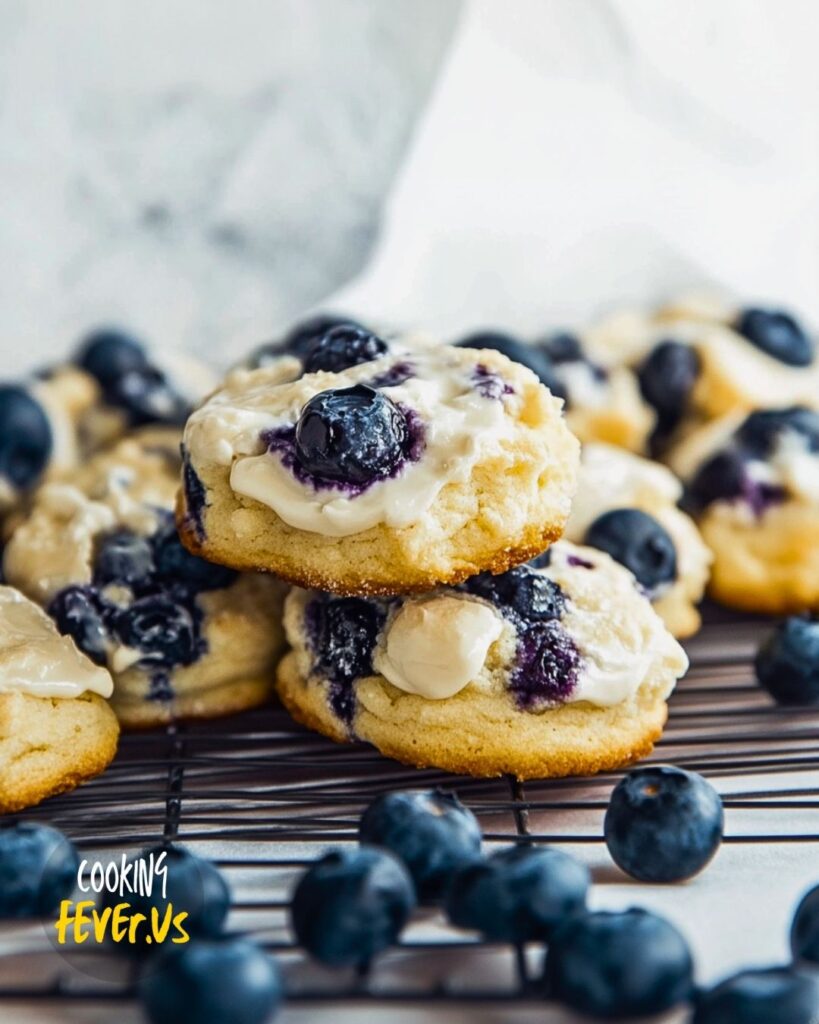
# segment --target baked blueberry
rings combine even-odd
[[[319,314],[297,324],[281,339],[262,345],[253,352],[247,362],[248,368],[253,369],[267,365],[284,354],[303,359],[311,347],[323,336],[336,327],[343,326],[364,329],[360,324],[347,317],[331,314]]]
[[[638,908],[633,908],[622,912],[601,912],[580,914],[565,920],[552,935],[546,956],[543,980],[547,994],[576,1011],[598,1017],[615,1018],[658,1014],[690,999],[693,989],[693,963],[686,941],[673,925],[663,918]]]
[[[57,593],[49,604],[47,611],[54,620],[60,633],[71,636],[79,649],[98,665],[106,665],[108,631],[106,627],[103,604],[96,593],[90,587],[70,586]]]
[[[736,320],[736,330],[758,348],[787,365],[801,367],[810,365],[814,357],[814,345],[800,324],[789,314],[781,310],[758,308],[743,309]]]
[[[495,604],[502,610],[529,621],[543,621],[559,618],[565,608],[565,598],[558,584],[535,570],[531,565],[524,564],[497,575],[486,572],[470,578],[464,586],[467,591]]]
[[[629,875],[644,882],[663,883],[682,881],[700,872],[714,857],[722,841],[724,817],[720,796],[707,780],[698,774],[670,766],[651,766],[633,770],[620,781],[612,793],[604,822],[604,834],[609,851],[616,864]]]
[[[185,930],[193,937],[216,937],[221,933],[230,905],[230,891],[223,875],[213,863],[196,855],[181,847],[157,845],[129,859],[135,879],[140,871],[148,874],[154,864],[154,881],[150,894],[137,891],[127,894],[127,901],[131,907],[131,914],[141,913],[150,922],[152,910],[156,909],[160,920],[164,920],[167,906],[172,905],[174,914],[182,911],[188,915],[184,923]],[[129,946],[127,941],[119,947],[126,952],[141,951],[148,948],[144,940],[149,931],[137,932],[135,946]],[[107,892],[104,904],[114,907],[123,900],[118,893]],[[162,871],[165,878],[163,895]]]
[[[686,491],[687,502],[695,508],[702,510],[717,501],[734,499],[742,495],[746,489],[747,476],[744,456],[740,453],[732,450],[725,450],[717,453],[701,465],[687,486]]]
[[[520,845],[493,853],[488,859],[469,864],[456,871],[447,890],[446,909],[450,921],[457,926],[478,931],[488,940],[519,944],[531,941],[548,939],[554,929],[568,917],[584,910],[590,881],[589,870],[569,855],[555,848]]]
[[[307,373],[320,371],[339,372],[356,365],[374,360],[386,354],[388,348],[386,342],[365,329],[351,324],[343,324],[332,328],[317,338],[307,349],[304,356],[304,369]]]
[[[169,583],[181,584],[196,592],[226,588],[238,578],[238,573],[226,567],[212,563],[190,553],[181,543],[172,513],[164,515],[162,523],[151,539],[158,577]]]
[[[354,485],[365,485],[385,477],[397,470],[406,457],[410,444],[410,432],[405,415],[387,396],[365,385],[356,385],[349,388],[327,390],[316,395],[303,407],[295,431],[295,456],[299,466],[319,479]]]
[[[535,569],[542,569],[550,567],[552,554],[551,549],[547,549],[539,555],[529,561],[527,564]]]
[[[246,938],[227,937],[219,939],[194,939],[182,945],[166,944],[157,955],[147,961],[138,985],[139,997],[151,1024],[223,1024],[268,1024],[282,1000],[283,990],[277,964],[260,946]]]
[[[736,435],[737,441],[744,451],[757,458],[765,458],[771,454],[780,438],[785,432],[795,434],[802,438],[807,448],[813,452],[819,452],[819,413],[801,406],[795,406],[783,409],[757,410],[750,414],[739,428]]]
[[[385,794],[378,797],[364,810],[359,827],[359,841],[363,843],[387,848],[404,863],[413,880],[420,902],[431,902],[440,898],[453,871],[466,863],[472,862],[480,856],[481,834],[480,827],[473,813],[460,802],[455,794],[438,789],[427,791],[408,791]]]
[[[138,599],[129,606],[118,612],[113,623],[114,629],[121,643],[139,651],[142,656],[138,662],[140,666],[170,667],[191,664],[202,652],[195,609],[187,606],[167,595],[152,594]]]
[[[580,339],[570,332],[563,331],[555,334],[539,343],[539,347],[554,363],[559,364],[570,362],[582,362],[586,359]]]
[[[42,406],[24,389],[15,385],[5,384],[0,386],[0,475],[17,488],[28,488],[36,482],[47,466],[53,447],[53,437],[50,423]]]
[[[523,342],[508,334],[498,331],[483,331],[471,334],[457,342],[457,347],[476,349],[492,349],[500,352],[508,358],[532,370],[541,381],[551,392],[559,397],[565,397],[562,387],[555,373],[550,359],[541,349]]]
[[[692,346],[672,340],[663,340],[654,347],[636,371],[643,399],[657,411],[659,429],[666,433],[673,429],[683,416],[700,371],[700,357]]]
[[[790,942],[793,958],[797,961],[807,961],[811,964],[819,965],[819,886],[816,886],[807,892],[798,905],[791,925]]]
[[[790,617],[780,623],[759,649],[755,661],[756,676],[761,685],[770,693],[780,705],[810,705],[819,703],[819,620],[806,617]]]
[[[120,409],[127,417],[130,426],[135,427],[151,424],[183,426],[191,410],[190,404],[172,388],[164,374],[153,366],[143,366],[125,372],[104,387],[103,392],[106,402]]]
[[[102,587],[109,584],[119,584],[137,590],[148,585],[152,578],[155,568],[152,547],[147,539],[128,530],[120,530],[98,537],[93,568],[95,585]]]
[[[607,553],[618,562],[631,571],[641,586],[650,592],[663,585],[673,582],[677,575],[677,555],[675,545],[665,528],[652,516],[638,509],[624,508],[608,511],[592,522],[585,535],[584,543]]]
[[[75,888],[80,861],[75,847],[60,831],[45,825],[28,822],[17,822],[0,828],[0,919],[49,916],[57,911],[61,901],[70,897]]]
[[[75,357],[75,363],[96,379],[104,389],[115,384],[124,374],[147,367],[148,362],[144,346],[130,334],[118,329],[108,328],[95,331],[88,335],[81,344]]]
[[[727,979],[699,996],[690,1024],[786,1024],[814,1024],[819,1018],[819,979],[815,973],[792,967],[778,967],[744,970]]]
[[[571,636],[556,618],[548,621],[529,625],[519,637],[516,654],[517,662],[510,680],[509,687],[520,709],[530,711],[565,702],[575,690],[582,661],[581,655]]]
[[[360,847],[356,849],[337,849],[326,854],[312,865],[299,881],[291,902],[291,922],[298,942],[316,959],[330,966],[367,966],[373,958],[396,941],[415,905],[415,894],[412,880],[403,864],[389,852],[372,847]]]

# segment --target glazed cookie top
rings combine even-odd
[[[323,679],[328,685],[328,701],[339,718],[351,726],[355,710],[354,681],[378,673],[395,689],[431,700],[443,700],[469,688],[510,699],[519,710],[534,713],[572,701],[611,707],[629,699],[644,685],[652,685],[654,672],[664,679],[683,674],[688,659],[639,590],[632,575],[602,552],[559,541],[540,559],[497,576],[482,573],[456,588],[445,588],[424,596],[380,601],[337,597],[314,591],[293,590],[286,602],[285,627],[305,676]]]
[[[819,413],[801,406],[793,406],[788,408],[756,411],[747,416],[729,415],[697,431],[670,454],[669,462],[686,483],[686,498],[692,508],[700,512],[714,505],[727,506],[744,519],[759,518],[769,508],[789,500],[819,507]]]
[[[74,698],[90,691],[108,699],[113,691],[113,679],[104,668],[96,665],[80,652],[71,638],[60,634],[49,616],[17,590],[8,586],[0,586],[0,693],[19,692],[42,698]]]
[[[278,366],[236,373],[187,421],[184,446],[195,469],[208,463],[229,469],[231,490],[268,506],[288,525],[321,535],[343,537],[362,532],[378,524],[401,529],[419,521],[447,483],[468,481],[476,463],[514,442],[517,421],[526,416],[524,390],[531,387],[529,373],[496,353],[422,344],[335,372],[317,371],[283,384]]]

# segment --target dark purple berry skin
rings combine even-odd
[[[537,347],[523,342],[503,332],[490,330],[473,333],[457,342],[457,347],[476,349],[489,349],[498,351],[511,360],[529,368],[554,395],[565,398],[562,387],[556,375],[551,361],[547,355]]]
[[[744,970],[730,977],[698,997],[691,1024],[786,1024],[815,1024],[819,1016],[819,979],[815,972],[792,967],[779,966]]]
[[[181,543],[172,514],[168,513],[151,539],[157,577],[166,585],[182,585],[195,593],[226,588],[238,579],[238,573],[226,567],[215,564],[190,553]]]
[[[105,619],[105,608],[92,587],[70,586],[57,593],[49,604],[47,611],[54,620],[61,634],[71,636],[79,649],[98,665],[105,665],[107,658],[107,644],[108,632]]]
[[[16,385],[4,384],[0,386],[0,476],[10,482],[15,488],[24,489],[30,487],[36,483],[48,464],[53,447],[53,434],[48,418],[42,406],[27,390]]]
[[[207,505],[206,489],[194,468],[183,446],[182,450],[183,470],[183,485],[185,500],[185,522],[200,542],[204,540],[206,535],[204,524],[204,511]]]
[[[113,584],[125,586],[137,591],[150,584],[155,570],[153,551],[150,542],[145,538],[127,530],[118,530],[97,538],[94,565],[94,584],[99,587]]]
[[[790,934],[790,942],[792,954],[795,961],[805,961],[810,965],[819,966],[819,884],[807,892],[801,900],[795,912],[792,922]]]
[[[268,365],[284,355],[294,356],[303,361],[308,352],[320,338],[336,327],[343,326],[365,330],[360,324],[347,317],[331,314],[319,314],[297,324],[281,339],[262,345],[253,352],[245,364],[250,370]]]
[[[689,1000],[693,991],[693,962],[688,946],[679,932],[666,919],[640,909],[633,908],[621,913],[600,912],[580,914],[565,921],[552,935],[546,955],[543,983],[546,994],[576,1011],[596,1017],[617,1019],[647,1016],[660,1013]]]
[[[571,637],[558,620],[552,620],[533,626],[518,636],[517,663],[510,679],[509,688],[521,710],[535,711],[553,704],[565,702],[575,690],[582,665],[582,658]]]
[[[656,411],[658,419],[658,432],[667,436],[680,421],[687,408],[689,399],[699,376],[701,365],[700,357],[692,346],[669,339],[660,342],[651,351],[637,370],[638,380],[643,398]]]
[[[694,509],[702,510],[715,501],[736,499],[744,493],[746,485],[746,477],[745,460],[741,454],[729,449],[716,454],[704,463],[698,470],[687,487],[687,499]]]
[[[819,619],[804,617],[789,617],[781,622],[763,644],[756,657],[755,666],[757,679],[778,703],[783,705],[804,706],[819,704]]]
[[[700,775],[670,766],[652,766],[636,769],[627,774],[614,789],[605,818],[604,831],[609,852],[617,865],[630,876],[647,883],[666,883],[687,880],[703,870],[717,852],[722,840],[724,818],[721,799],[712,786]]]
[[[326,595],[312,601],[306,611],[306,623],[309,642],[314,658],[315,669],[329,681],[329,699],[331,707],[338,718],[350,728],[355,712],[354,679],[372,674],[372,653],[386,617],[385,613],[379,604],[359,598],[336,598]]]
[[[145,348],[141,342],[125,331],[115,328],[102,328],[91,333],[82,341],[75,357],[76,364],[96,379],[103,389],[111,387],[125,374],[133,371],[145,369],[148,365]]]
[[[447,917],[456,926],[480,932],[486,940],[518,944],[538,940],[546,940],[566,918],[584,910],[591,876],[586,866],[557,848],[526,845],[518,845],[494,853],[486,859],[471,863],[455,872],[448,887],[446,899]]]
[[[412,439],[406,416],[387,396],[365,385],[357,385],[350,388],[329,390],[315,395],[303,408],[295,429],[295,459],[300,467],[317,478],[351,485],[365,485],[386,477],[395,472],[407,458]]]
[[[789,366],[804,367],[811,365],[815,356],[814,344],[802,327],[790,314],[780,310],[757,308],[747,308],[740,313],[735,324],[736,330],[759,349]]]
[[[199,634],[199,620],[201,616],[193,603],[174,600],[172,595],[159,594],[142,597],[117,613],[113,623],[113,629],[121,643],[140,651],[143,655],[138,664],[142,667],[154,666],[168,668],[180,665],[189,665],[203,653],[203,642]]]
[[[630,570],[637,580],[650,593],[662,585],[672,583],[677,578],[677,552],[673,541],[663,526],[652,516],[638,509],[614,509],[601,515],[589,526],[584,539],[584,544],[606,552],[615,560]]]
[[[365,966],[377,955],[395,943],[415,906],[415,894],[412,881],[404,865],[389,852],[364,845],[355,849],[336,849],[326,854],[312,865],[299,881],[291,902],[291,922],[298,942],[316,959],[330,967]]]
[[[736,442],[742,451],[753,457],[764,459],[771,454],[783,433],[787,432],[799,435],[810,452],[819,452],[819,413],[800,406],[794,406],[790,408],[754,411],[747,417],[736,433]]]
[[[340,372],[351,367],[377,359],[386,354],[388,350],[387,343],[380,338],[363,328],[348,324],[343,324],[332,328],[315,340],[306,350],[304,358],[304,372],[309,373],[321,371]]]
[[[453,794],[440,790],[394,792],[379,796],[364,810],[359,827],[359,840],[363,844],[386,848],[403,862],[412,877],[419,901],[427,903],[440,899],[453,871],[480,856],[481,833],[477,818]]]
[[[493,603],[502,611],[527,621],[543,621],[559,618],[565,607],[565,597],[559,586],[547,577],[535,571],[530,565],[524,564],[497,575],[486,572],[470,578],[464,585],[464,589]]]
[[[538,347],[550,358],[552,362],[558,365],[569,362],[582,362],[587,360],[580,340],[577,336],[569,332],[561,331],[541,341]]]
[[[62,899],[69,899],[75,888],[80,861],[77,851],[73,845],[61,832],[47,825],[31,822],[11,822],[0,828],[0,920],[50,916],[58,910]]]

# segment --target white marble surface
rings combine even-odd
[[[143,0],[137,5],[118,0],[5,0],[0,7],[0,194],[3,204],[0,246],[0,355],[5,373],[59,353],[78,331],[95,321],[123,321],[159,341],[216,353],[257,340],[357,271],[372,241],[382,201],[457,19],[458,0],[187,0]]]

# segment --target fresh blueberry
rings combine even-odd
[[[745,452],[755,457],[764,459],[771,454],[782,434],[786,432],[798,435],[810,451],[819,453],[819,412],[798,406],[782,409],[758,410],[750,414],[739,428],[736,435],[737,442]]]
[[[372,653],[385,619],[384,611],[376,603],[359,598],[335,598],[328,595],[316,599],[308,606],[306,617],[307,628],[316,669],[330,681],[329,700],[334,713],[349,726],[353,720],[355,712],[355,697],[351,684],[355,679],[372,674]]]
[[[415,905],[415,894],[412,880],[403,864],[388,852],[372,847],[360,847],[356,849],[338,849],[327,853],[310,867],[298,883],[291,904],[291,921],[298,942],[319,961],[330,966],[367,966],[377,954],[396,942]]]
[[[318,340],[334,328],[342,326],[365,330],[360,324],[347,317],[330,314],[319,314],[296,325],[281,339],[262,345],[251,354],[246,365],[251,369],[265,366],[284,355],[291,355],[303,360],[307,353]]]
[[[97,330],[88,335],[81,344],[75,357],[75,363],[96,379],[103,389],[113,386],[124,374],[137,370],[145,369],[148,364],[144,346],[127,332],[112,328]]]
[[[315,340],[307,349],[304,358],[304,370],[309,373],[320,371],[339,372],[351,367],[377,359],[388,352],[387,344],[380,338],[363,328],[349,324],[345,324],[332,328]]]
[[[693,966],[691,954],[682,935],[665,919],[637,907],[621,912],[601,912],[581,914],[567,919],[551,937],[545,962],[543,982],[548,995],[575,1010],[589,1015],[608,1018],[647,1016],[662,1012],[690,999],[693,989]]]
[[[736,322],[736,330],[757,347],[769,355],[790,366],[803,367],[810,365],[814,358],[814,345],[801,326],[793,317],[784,311],[759,308],[747,308],[741,312]]]
[[[62,900],[69,899],[76,885],[80,860],[75,847],[62,833],[48,826],[34,823],[18,822],[0,828],[0,920],[4,919],[47,916],[57,911]]]
[[[767,968],[744,970],[725,980],[698,998],[691,1024],[787,1024],[815,1024],[819,1017],[819,979],[815,973],[792,967]]]
[[[490,349],[498,351],[511,360],[529,368],[552,393],[560,397],[566,397],[548,356],[537,347],[527,344],[505,333],[498,331],[482,331],[470,335],[457,342],[457,347],[476,349]]]
[[[555,334],[540,342],[539,347],[556,365],[568,362],[583,362],[586,358],[579,337],[569,332],[563,331]]]
[[[793,956],[795,961],[806,961],[814,965],[819,965],[819,886],[815,886],[805,894],[798,906],[792,922],[790,936],[790,943]]]
[[[130,426],[135,427],[156,423],[177,426],[183,426],[191,410],[190,404],[172,388],[164,374],[156,367],[146,366],[127,371],[105,387],[103,391],[106,402],[122,410],[127,416]]]
[[[282,1001],[283,990],[277,964],[261,947],[248,939],[231,937],[219,939],[194,939],[183,945],[167,945],[154,957],[147,961],[138,985],[139,996],[150,1024],[268,1024]]]
[[[546,549],[544,552],[532,559],[527,564],[535,569],[541,570],[549,567],[551,563],[552,552],[551,549]]]
[[[565,598],[559,585],[529,565],[525,564],[513,568],[501,574],[482,573],[468,580],[464,587],[471,593],[479,596],[522,619],[533,621],[543,621],[559,618],[565,608]]]
[[[747,477],[745,459],[741,453],[729,449],[717,453],[701,465],[687,486],[686,501],[696,509],[702,510],[717,501],[734,499],[745,493]]]
[[[600,516],[589,526],[584,539],[585,544],[605,552],[632,572],[639,583],[649,592],[664,584],[672,582],[677,577],[677,555],[674,543],[667,531],[654,517],[638,509],[623,508],[609,511]]]
[[[23,388],[13,385],[0,385],[0,475],[17,488],[27,488],[34,484],[47,466],[53,447],[53,436],[49,421],[42,406]]]
[[[684,413],[700,372],[700,357],[692,346],[672,340],[664,340],[657,344],[649,353],[637,371],[640,388],[643,398],[657,412],[659,428],[667,434],[678,424]]]
[[[175,600],[170,595],[148,595],[137,600],[117,614],[114,623],[114,629],[121,643],[141,652],[140,666],[168,667],[191,664],[202,652],[195,610]]]
[[[650,766],[633,770],[620,781],[612,793],[604,822],[604,833],[609,852],[617,865],[630,876],[647,883],[666,883],[686,880],[703,870],[715,855],[722,841],[724,817],[720,795],[701,775],[670,766]]]
[[[60,633],[71,636],[79,649],[85,653],[91,660],[100,665],[106,665],[108,632],[105,622],[103,606],[95,592],[89,588],[78,586],[70,586],[57,593],[47,608],[49,614],[54,620]]]
[[[781,622],[763,644],[757,654],[755,664],[757,679],[780,705],[819,705],[819,620],[805,617],[790,617]]]
[[[147,585],[151,580],[155,569],[152,549],[148,539],[126,530],[119,530],[99,537],[94,562],[94,584],[101,587],[110,584],[121,584],[136,590]]]
[[[532,624],[523,624],[524,628],[518,640],[516,655],[516,664],[509,683],[510,690],[521,710],[536,711],[548,706],[565,702],[575,690],[582,665],[582,657],[572,637],[556,618],[548,621]]]
[[[207,561],[189,552],[182,544],[172,515],[168,514],[151,540],[153,548],[157,574],[166,582],[181,584],[196,592],[220,589],[230,586],[238,577],[238,573],[231,569]]]
[[[440,899],[452,872],[459,867],[476,859],[480,855],[481,835],[480,827],[473,813],[460,802],[454,793],[433,790],[395,792],[379,796],[364,810],[359,827],[360,843],[387,848],[404,863],[413,879],[419,900],[426,903]]]
[[[333,389],[316,394],[303,408],[296,427],[295,452],[298,465],[318,478],[356,485],[364,485],[385,477],[396,470],[405,458],[410,444],[410,433],[406,417],[387,396],[365,385],[358,385],[345,389]]]
[[[494,853],[489,858],[463,867],[454,874],[447,892],[446,909],[450,921],[457,926],[478,931],[488,940],[519,944],[535,940],[548,939],[554,929],[568,917],[584,910],[590,881],[589,870],[569,855],[555,848],[519,845]]]
[[[198,937],[215,937],[220,934],[230,906],[230,891],[223,875],[213,863],[197,856],[184,848],[158,845],[143,851],[128,861],[134,870],[133,877],[137,879],[139,870],[149,874],[151,863],[155,865],[154,880],[150,894],[136,891],[121,897],[119,893],[107,892],[104,904],[113,907],[124,900],[130,904],[131,914],[142,913],[150,923],[152,910],[157,910],[160,922],[164,919],[167,907],[171,905],[174,913],[184,912],[188,915],[184,922],[185,929],[190,935]],[[137,934],[137,952],[147,948],[145,941],[146,931]],[[121,948],[126,952],[135,950],[126,943]],[[165,872],[164,896],[161,872]]]

